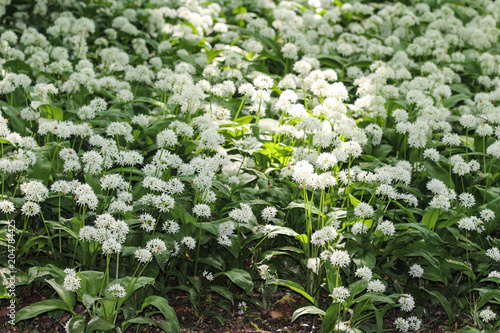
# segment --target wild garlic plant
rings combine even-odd
[[[68,332],[96,329],[140,330],[141,325],[156,326],[168,332],[180,331],[175,313],[166,300],[176,293],[186,293],[196,314],[203,317],[203,297],[218,293],[221,307],[238,304],[240,314],[249,306],[269,306],[272,293],[286,287],[310,303],[294,312],[292,321],[305,314],[320,315],[323,331],[419,331],[434,319],[428,309],[443,308],[450,331],[461,319],[456,314],[466,313],[466,325],[486,331],[498,329],[499,240],[498,179],[500,152],[500,59],[498,51],[500,4],[492,0],[443,2],[295,1],[187,1],[153,0],[132,1],[92,0],[82,7],[74,1],[18,1],[0,3],[0,93],[1,199],[2,236],[9,220],[15,220],[19,286],[32,285],[28,272],[40,271],[60,298],[43,301],[47,308],[68,311],[72,318],[65,323]],[[38,313],[36,304],[19,310],[15,319],[24,325]],[[150,318],[149,307],[157,307],[164,319]],[[74,312],[77,301],[85,306],[84,314]],[[254,289],[262,292],[261,298],[252,299]]]

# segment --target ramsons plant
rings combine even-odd
[[[16,221],[16,287],[53,290],[59,296],[18,309],[15,322],[26,329],[30,319],[48,312],[56,316],[71,314],[64,324],[67,332],[139,331],[143,325],[178,333],[181,327],[169,300],[178,293],[186,294],[196,317],[212,316],[223,324],[234,311],[243,314],[248,306],[268,308],[278,288],[299,294],[308,304],[295,309],[291,322],[308,313],[321,319],[321,332],[366,332],[434,330],[436,312],[443,310],[447,318],[438,324],[463,332],[490,332],[499,328],[499,228],[500,91],[498,47],[500,3],[492,0],[443,2],[289,1],[94,0],[83,3],[63,0],[20,1],[0,3],[0,108],[0,128],[2,195],[0,202],[2,251],[7,248],[8,220]],[[6,289],[9,263],[4,255],[2,260],[0,298],[10,297]]]

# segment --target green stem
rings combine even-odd
[[[195,265],[194,274],[196,277],[197,272],[199,256],[201,244],[202,228],[202,219],[200,219],[199,226],[198,244],[196,258]]]

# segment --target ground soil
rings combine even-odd
[[[201,304],[197,313],[193,312],[186,297],[181,295],[169,295],[169,302],[176,312],[180,325],[182,333],[206,333],[211,332],[224,333],[228,332],[243,333],[263,332],[308,333],[318,332],[321,323],[316,316],[302,316],[292,324],[291,317],[296,308],[300,307],[305,301],[294,295],[289,295],[282,293],[277,293],[271,300],[271,306],[267,309],[260,309],[249,306],[245,313],[241,313],[236,305],[230,307],[231,313],[215,306],[205,307]],[[56,316],[45,314],[18,324],[14,327],[8,324],[7,311],[8,300],[0,300],[0,333],[65,333],[64,325],[70,318],[69,313]],[[39,301],[51,298],[52,294],[35,290],[22,289],[19,296],[19,309]],[[421,333],[439,333],[454,332],[458,329],[447,330],[438,324],[446,321],[445,316],[437,316],[435,320],[427,324]],[[164,332],[160,329],[143,325],[140,331],[145,333]],[[84,309],[83,305],[77,304],[74,312],[81,313]],[[392,323],[393,319],[387,318],[387,327],[391,332]],[[135,327],[131,327],[126,333],[137,332]],[[225,320],[223,324],[216,318],[216,314]],[[157,319],[162,319],[160,314]]]

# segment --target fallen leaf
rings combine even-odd
[[[284,316],[284,314],[282,312],[278,311],[270,311],[270,316],[274,319]]]

